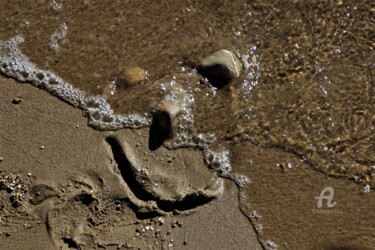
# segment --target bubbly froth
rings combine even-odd
[[[16,79],[22,82],[29,82],[37,87],[44,89],[75,107],[83,109],[87,114],[89,118],[89,124],[97,129],[106,130],[117,130],[123,128],[138,128],[150,125],[150,114],[130,114],[125,116],[113,114],[113,111],[105,98],[101,96],[88,96],[82,91],[74,87],[50,71],[41,69],[31,62],[19,49],[19,45],[24,42],[24,38],[20,36],[16,36],[6,41],[0,41],[0,71],[5,75]]]

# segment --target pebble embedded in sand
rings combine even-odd
[[[158,220],[159,224],[162,225],[164,224],[165,220],[161,217],[159,217]]]
[[[12,103],[16,105],[22,102],[22,99],[20,98],[14,98],[12,101]]]
[[[209,55],[201,61],[200,70],[202,74],[210,79],[214,78],[216,80],[221,80],[228,81],[234,78],[239,77],[241,71],[242,65],[240,61],[233,52],[223,49]]]
[[[118,77],[118,80],[119,86],[126,87],[134,86],[135,85],[143,81],[145,81],[144,80],[146,76],[146,71],[143,69],[139,67],[123,67],[121,68],[120,69],[121,73],[120,74]]]
[[[1,163],[4,159],[4,158],[0,156],[0,161]]]
[[[180,108],[176,105],[170,102],[165,102],[167,103],[162,104],[157,113],[157,118],[160,125],[163,128],[169,132],[170,136],[173,134],[173,128],[175,124],[175,120],[177,116],[180,112]]]

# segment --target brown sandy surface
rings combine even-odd
[[[374,187],[373,175],[375,130],[374,125],[375,95],[373,79],[374,45],[373,32],[375,28],[373,1],[310,1],[278,0],[272,1],[218,0],[196,1],[153,0],[141,1],[55,1],[0,1],[0,17],[1,21],[0,40],[4,42],[17,36],[24,37],[24,42],[19,45],[20,51],[41,69],[51,71],[75,87],[92,95],[107,95],[108,101],[116,114],[150,113],[169,95],[179,91],[191,95],[194,100],[191,106],[193,117],[188,122],[195,125],[188,129],[192,136],[197,133],[215,133],[219,140],[229,141],[235,135],[246,135],[262,147],[277,146],[286,148],[309,159],[314,167],[328,174],[359,180]],[[227,49],[236,53],[242,61],[244,68],[239,78],[233,81],[229,87],[214,91],[195,70],[203,58],[220,49]],[[147,71],[145,81],[130,87],[122,83],[126,78],[123,69],[135,66]],[[10,76],[9,69],[13,66],[1,63],[0,68],[5,75]],[[174,87],[164,89],[174,78],[176,83]]]
[[[351,181],[340,178],[333,178],[315,170],[292,154],[276,148],[260,148],[247,142],[242,142],[231,146],[234,170],[243,172],[246,166],[246,176],[250,176],[251,182],[244,190],[246,198],[243,202],[243,211],[251,218],[260,234],[260,239],[264,241],[270,240],[278,245],[278,249],[375,249],[375,195],[373,191],[366,192],[363,187]],[[327,186],[333,188],[332,201],[336,204],[330,209],[327,205],[327,200],[323,200],[322,207],[318,208],[318,200],[316,199]],[[329,195],[328,191],[325,195]]]
[[[38,248],[37,243],[50,250],[49,242],[58,248],[129,247],[164,249],[171,243],[174,248],[209,249],[252,249],[257,243],[250,221],[267,249],[311,249],[375,249],[375,199],[375,140],[374,29],[375,25],[373,1],[218,0],[196,1],[150,0],[146,1],[0,1],[0,70],[2,74],[44,88],[68,101],[75,98],[71,91],[55,92],[68,83],[89,95],[104,95],[115,113],[131,117],[135,114],[145,116],[142,123],[122,123],[118,128],[148,126],[147,120],[162,103],[173,95],[176,106],[184,106],[177,120],[177,135],[163,144],[184,146],[204,135],[206,147],[214,137],[217,143],[209,147],[227,152],[238,180],[251,179],[240,191],[240,205],[237,200],[238,191],[232,182],[224,181],[204,163],[201,151],[189,148],[168,151],[160,142],[151,152],[149,145],[149,128],[111,132],[95,131],[87,126],[87,119],[80,112],[42,91],[4,78],[0,80],[0,172],[0,216],[1,248]],[[220,49],[232,50],[244,64],[240,76],[224,87],[217,89],[197,71],[202,58]],[[109,131],[113,117],[92,111],[89,119],[93,127]],[[316,198],[327,187],[332,187],[335,206],[329,209],[325,200],[319,209]],[[84,102],[83,109],[101,106],[95,101],[79,100],[73,104]],[[143,75],[129,74],[128,69],[139,68]],[[20,43],[16,49],[8,44]],[[238,206],[249,219],[241,215]]]
[[[261,249],[249,220],[239,211],[238,190],[232,182],[224,181],[225,188],[202,204],[192,199],[184,205],[183,201],[174,210],[167,212],[158,207],[160,200],[170,196],[171,192],[164,196],[146,189],[150,197],[144,197],[141,192],[131,190],[132,185],[125,182],[121,164],[118,165],[109,145],[106,140],[108,133],[93,130],[86,125],[87,121],[79,111],[31,85],[17,83],[10,79],[0,78],[1,107],[0,112],[1,128],[0,133],[1,141],[0,146],[2,186],[0,193],[0,249],[62,249],[75,248],[90,249],[99,247],[120,248],[162,249],[172,246],[176,249]],[[134,143],[142,148],[142,142],[137,139],[142,131],[123,130],[111,135],[113,137],[127,135],[136,139]],[[193,157],[192,161],[199,161],[195,152],[186,152],[179,155],[170,152],[170,157]],[[167,190],[168,185],[172,185],[167,174],[161,187]],[[209,172],[207,168],[192,173],[199,179],[199,173]],[[191,182],[193,193],[201,187]],[[180,181],[188,181],[188,174],[182,175]],[[21,98],[22,102],[15,104],[14,98]],[[206,198],[204,191],[201,191],[202,199]],[[205,167],[200,156],[201,166]],[[151,177],[143,180],[155,180]],[[147,136],[146,128],[143,135]]]

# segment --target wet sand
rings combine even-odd
[[[248,165],[246,176],[250,177],[250,183],[243,191],[247,196],[241,200],[242,214],[240,210],[238,191],[233,182],[227,182],[222,196],[196,208],[178,214],[170,213],[158,215],[146,210],[140,212],[129,197],[135,196],[127,185],[106,145],[107,132],[96,131],[87,126],[87,119],[82,116],[81,112],[29,84],[20,84],[11,79],[0,78],[2,123],[0,151],[2,159],[0,163],[2,176],[12,174],[24,180],[26,191],[20,206],[13,207],[10,198],[15,193],[1,190],[1,249],[67,249],[78,245],[83,249],[99,246],[115,249],[119,246],[146,249],[162,249],[172,242],[174,249],[234,249],[255,249],[258,245],[255,231],[263,242],[271,241],[278,245],[278,249],[297,249],[301,247],[308,249],[372,249],[375,244],[373,207],[375,201],[374,192],[366,193],[361,186],[347,180],[331,178],[314,170],[295,156],[276,149],[261,150],[248,143],[240,143],[227,146],[234,152],[240,151],[242,156],[233,160],[234,174],[239,166]],[[327,186],[335,188],[334,200],[338,204],[333,208],[318,208],[315,198]],[[116,132],[137,138],[140,132],[129,130]],[[154,231],[141,232],[148,225],[154,226]],[[43,195],[35,195],[34,187],[43,187],[37,191]],[[19,105],[11,102],[16,98],[21,98]],[[155,236],[156,230],[160,230],[160,236]],[[182,226],[174,225],[177,220]],[[165,221],[161,226],[159,218]]]
[[[16,205],[11,199],[18,190],[15,186],[14,191],[1,189],[0,230],[1,249],[64,249],[75,248],[90,249],[100,247],[111,249],[163,249],[172,247],[176,249],[229,249],[233,247],[237,249],[261,249],[249,220],[239,211],[238,190],[233,182],[225,181],[223,191],[213,200],[195,207],[181,208],[168,212],[147,207],[152,201],[144,201],[137,198],[138,193],[134,194],[120,172],[122,166],[117,164],[106,141],[109,134],[91,129],[87,124],[87,119],[82,116],[81,112],[29,84],[20,84],[10,79],[0,78],[1,107],[0,118],[2,122],[0,151],[2,157],[0,174],[3,178],[12,174],[24,190],[24,197]],[[141,131],[128,130],[116,132],[128,136]],[[23,98],[19,104],[12,103],[13,98]],[[202,173],[208,169],[203,165]],[[166,186],[169,180],[167,175],[165,181]],[[169,169],[178,168],[170,165]],[[203,161],[202,154],[199,160]],[[195,203],[193,198],[190,203]]]
[[[372,210],[375,204],[375,192],[368,192],[361,186],[348,180],[328,177],[324,174],[313,169],[294,155],[277,148],[265,148],[261,149],[247,142],[230,145],[234,156],[233,160],[234,172],[243,171],[242,167],[235,167],[247,165],[246,176],[250,176],[252,182],[242,191],[246,194],[243,203],[242,210],[252,221],[255,226],[260,232],[260,238],[262,242],[270,240],[276,243],[280,249],[373,249],[375,245],[374,229],[375,214]],[[332,199],[333,207],[328,207],[328,200],[323,200],[321,208],[317,199],[326,187],[332,188]],[[327,191],[323,194],[329,196],[331,192]]]
[[[114,138],[116,134],[133,141],[144,152],[150,151],[141,144],[147,134],[147,129],[112,132],[97,131],[87,126],[87,120],[79,111],[29,84],[20,84],[11,79],[0,78],[2,124],[0,149],[2,160],[0,164],[2,177],[12,174],[23,181],[24,197],[17,206],[11,198],[17,191],[1,190],[0,217],[1,249],[64,249],[80,247],[85,250],[100,246],[109,249],[125,248],[162,249],[172,244],[175,249],[260,249],[257,237],[272,250],[273,243],[280,249],[297,249],[301,247],[308,249],[371,249],[375,245],[374,226],[375,215],[372,211],[375,204],[374,192],[366,193],[363,187],[348,180],[332,178],[314,170],[295,156],[274,148],[260,150],[250,143],[241,142],[228,146],[234,154],[233,161],[234,174],[238,172],[238,167],[247,166],[246,176],[250,177],[250,184],[241,190],[242,196],[233,182],[226,181],[224,193],[215,199],[180,212],[174,211],[165,213],[159,209],[150,209],[138,200],[121,173],[106,141],[109,135]],[[316,198],[325,187],[333,187],[336,206],[330,209],[326,207],[318,208]],[[161,153],[159,161],[167,161],[166,156]],[[146,226],[153,227],[153,231],[142,231]],[[208,169],[202,169],[193,175],[200,175]],[[20,103],[14,104],[15,97],[22,99]],[[193,158],[203,158],[200,153]],[[181,173],[175,173],[181,178]]]
[[[374,39],[374,8],[372,2],[337,1],[313,2],[283,1],[144,1],[116,1],[85,1],[74,3],[58,1],[1,2],[0,73],[17,81],[1,78],[2,98],[0,158],[1,190],[2,236],[8,247],[17,243],[18,237],[29,237],[35,230],[40,232],[41,240],[58,248],[131,247],[164,249],[171,243],[175,249],[252,249],[260,244],[266,249],[371,249],[375,246],[374,223],[375,130]],[[240,75],[228,84],[216,85],[199,70],[203,58],[220,49],[231,50],[242,65]],[[155,126],[156,111],[166,102],[179,107],[173,138],[160,140],[160,129]],[[323,200],[321,207],[315,197],[330,193],[333,199]],[[47,91],[43,91],[18,82],[25,82]]]
[[[178,123],[182,130],[174,143],[177,147],[189,145],[191,138],[198,134],[214,134],[219,144],[235,137],[244,137],[264,147],[279,147],[305,158],[317,169],[333,176],[339,176],[373,186],[374,144],[374,103],[373,62],[374,55],[373,34],[374,26],[372,2],[332,1],[307,3],[292,1],[209,1],[178,1],[165,0],[139,3],[135,1],[114,1],[110,3],[99,1],[82,1],[76,4],[57,1],[12,3],[5,1],[1,2],[3,23],[0,38],[4,42],[18,35],[25,40],[18,45],[20,52],[40,69],[52,72],[66,82],[90,95],[102,95],[116,114],[130,116],[135,114],[145,116],[137,125],[124,123],[115,128],[148,126],[149,115],[169,96],[174,96],[186,106],[183,114],[187,117]],[[240,77],[224,88],[216,89],[196,71],[202,58],[220,49],[228,49],[234,51],[244,65]],[[139,67],[146,71],[145,80],[131,87],[124,85],[124,70],[128,67]],[[103,114],[93,113],[90,117],[103,125],[96,126],[101,129],[114,129],[106,124],[112,119]],[[11,76],[4,64],[0,68],[4,74]],[[23,76],[29,72],[14,77],[25,80]],[[72,93],[62,99],[75,98]],[[48,82],[55,85],[56,78]],[[35,83],[38,79],[26,79]],[[54,94],[56,89],[48,90]],[[182,97],[175,93],[184,93]]]

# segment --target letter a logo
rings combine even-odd
[[[332,202],[334,194],[334,189],[331,187],[325,187],[320,194],[321,195],[314,198],[317,200],[318,200],[318,205],[317,203],[318,208],[321,208],[323,204],[323,201],[324,199],[327,200],[327,207],[330,208],[334,207],[336,203],[337,202]],[[326,193],[329,192],[329,193],[327,196]]]

